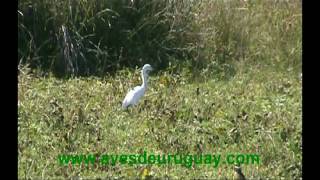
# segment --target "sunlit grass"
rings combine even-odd
[[[154,75],[149,79],[150,86],[145,97],[141,100],[138,106],[125,113],[121,108],[121,101],[124,97],[128,88],[138,83],[139,71],[132,74],[122,72],[114,77],[59,80],[52,77],[44,78],[35,78],[28,75],[19,75],[19,177],[73,177],[78,176],[103,177],[107,176],[116,177],[137,177],[144,166],[138,165],[131,166],[125,165],[118,165],[102,170],[97,169],[83,170],[79,167],[72,170],[58,164],[57,156],[62,153],[89,153],[138,154],[145,150],[149,153],[161,154],[182,152],[192,154],[203,153],[258,153],[261,157],[261,165],[243,165],[243,170],[246,175],[253,178],[264,177],[289,177],[296,178],[301,177],[301,83],[298,73],[291,72],[285,73],[275,71],[270,68],[262,68],[235,75],[231,80],[227,81],[212,79],[208,81],[199,83],[182,78],[178,79],[172,75],[169,81],[162,81],[170,75],[160,74]],[[160,166],[155,165],[150,168],[151,176],[158,177],[168,176],[181,178],[212,177],[233,177],[232,166],[222,166],[217,168],[202,166],[189,169],[180,165]]]

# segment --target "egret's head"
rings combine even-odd
[[[145,64],[142,69],[142,71],[145,73],[143,74],[148,74],[154,69],[150,66],[152,65],[146,64]]]

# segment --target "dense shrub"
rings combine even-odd
[[[190,15],[192,4],[186,1],[182,1],[138,0],[115,0],[79,1],[74,0],[66,1],[59,1],[21,0],[19,3],[19,20],[18,24],[19,30],[18,34],[19,38],[19,63],[29,63],[32,68],[39,67],[44,70],[52,70],[60,75],[69,74],[89,75],[94,74],[102,74],[108,72],[112,72],[124,66],[133,67],[146,63],[152,63],[158,70],[166,67],[170,57],[179,58],[183,59],[188,56],[188,49],[184,48],[187,43],[179,32],[186,31],[192,16]]]
[[[18,63],[29,64],[32,69],[40,69],[45,72],[51,71],[58,75],[101,75],[114,72],[124,67],[140,67],[145,63],[150,63],[158,70],[165,69],[171,64],[170,68],[186,68],[197,74],[201,72],[207,72],[212,74],[226,73],[232,75],[236,72],[231,63],[241,61],[252,64],[269,65],[284,69],[293,69],[300,70],[302,49],[302,23],[301,4],[300,0],[288,1],[232,1],[210,0],[195,1],[189,0],[98,0],[94,1],[76,0],[54,1],[42,0],[19,0],[18,38],[19,42],[18,53]]]

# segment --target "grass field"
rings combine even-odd
[[[244,173],[251,172],[246,177],[259,178],[269,177],[273,178],[286,177],[297,178],[301,177],[301,170],[302,148],[301,139],[302,125],[301,81],[299,73],[275,71],[270,68],[248,67],[239,66],[238,73],[232,78],[228,80],[217,80],[213,78],[204,82],[189,82],[185,78],[164,73],[152,76],[149,82],[150,86],[146,95],[137,107],[128,112],[121,110],[121,102],[128,88],[139,83],[139,71],[132,74],[125,71],[114,77],[98,78],[78,78],[66,80],[60,80],[53,78],[36,78],[22,73],[19,77],[19,119],[18,123],[19,139],[19,177],[110,177],[137,177],[144,166],[118,165],[103,171],[99,169],[83,170],[79,167],[71,170],[67,167],[59,165],[57,158],[60,153],[112,153],[116,154],[127,153],[138,153],[144,150],[160,154],[181,152],[194,154],[201,153],[248,153],[253,151],[245,149],[254,147],[254,151],[261,156],[261,164],[244,166]],[[153,165],[150,170],[153,177],[170,177],[203,178],[224,177],[233,178],[232,166],[221,166],[223,171],[219,174],[218,168],[202,166],[190,169],[176,165],[168,166],[161,166]]]
[[[121,108],[121,102],[129,89],[141,83],[140,68],[119,70],[114,75],[62,78],[57,78],[50,73],[43,77],[25,65],[19,65],[18,90],[18,175],[19,179],[68,178],[81,178],[86,179],[111,177],[116,178],[190,178],[230,179],[234,178],[233,165],[222,165],[216,168],[205,165],[193,166],[189,168],[178,165],[124,165],[118,164],[101,169],[97,167],[63,166],[59,164],[58,154],[138,154],[144,151],[157,154],[172,154],[176,153],[203,154],[256,153],[260,156],[260,165],[242,165],[242,170],[247,179],[281,179],[302,179],[302,93],[301,58],[302,51],[301,36],[301,5],[299,0],[286,3],[271,3],[271,1],[250,1],[244,8],[222,10],[217,8],[216,4],[205,4],[198,9],[199,13],[195,17],[193,27],[201,36],[197,37],[198,57],[206,66],[199,68],[197,63],[172,63],[168,68],[151,73],[148,90],[137,106],[126,111]],[[205,13],[220,11],[211,16]]]

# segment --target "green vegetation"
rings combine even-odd
[[[28,1],[19,1],[20,16],[18,24],[19,28],[18,141],[18,178],[102,178],[106,177],[119,178],[137,177],[206,178],[233,178],[233,166],[223,165],[217,168],[202,166],[195,166],[190,168],[174,165],[161,166],[127,165],[119,164],[101,169],[94,167],[85,168],[60,166],[57,157],[61,154],[105,154],[138,154],[144,151],[156,154],[182,153],[205,154],[255,153],[260,155],[260,165],[242,165],[243,172],[247,178],[275,178],[298,179],[302,177],[301,163],[302,157],[302,114],[301,59],[302,49],[301,2],[297,0],[291,1],[219,1],[203,0],[191,5],[184,1],[150,1],[150,5],[159,3],[163,5],[152,9],[138,19],[136,24],[127,31],[118,31],[125,26],[122,22],[131,22],[132,16],[120,11],[123,3],[118,6],[112,5],[115,1],[30,1],[40,15],[35,18],[37,26],[32,26],[26,21]],[[71,74],[70,78],[57,78],[54,65],[60,50],[57,42],[53,39],[46,41],[47,37],[61,37],[60,29],[63,24],[69,30],[70,38],[75,42],[80,42],[78,48],[79,72]],[[138,106],[127,111],[121,110],[121,102],[129,89],[141,83],[139,69],[143,63],[155,64],[157,71],[151,74],[146,95],[140,102]],[[119,32],[127,32],[136,39],[131,41],[105,38],[120,36]],[[111,27],[117,25],[117,31],[105,31],[108,26],[108,20],[113,18],[113,14],[120,14],[121,20],[110,21]],[[74,15],[70,13],[65,3],[76,2],[78,9]],[[174,24],[167,32],[155,25],[162,20],[166,22],[163,26]],[[155,46],[161,38],[164,44]],[[81,64],[81,58],[86,59],[87,64]],[[71,72],[62,71],[62,77]],[[171,9],[161,10],[171,4]],[[158,19],[155,13],[163,13]],[[117,1],[128,4],[132,1]],[[141,26],[146,20],[148,25]],[[139,39],[142,35],[148,38]],[[143,0],[135,2],[147,3]]]

